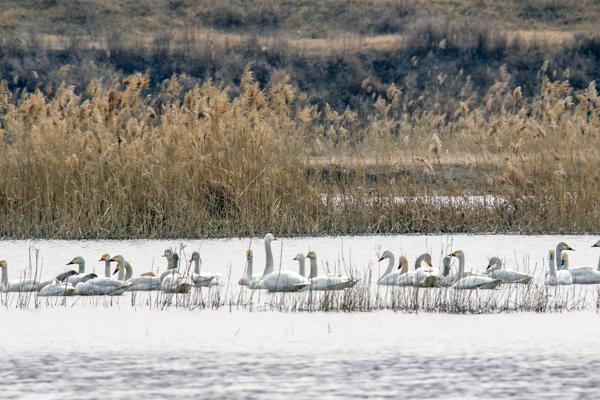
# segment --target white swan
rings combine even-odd
[[[485,274],[492,278],[501,280],[502,283],[510,283],[527,284],[531,281],[533,277],[527,274],[512,270],[502,269],[502,260],[498,257],[494,257],[490,258]]]
[[[121,295],[128,290],[131,284],[126,282],[104,277],[99,277],[91,278],[87,274],[75,287],[77,294],[84,296],[93,295]]]
[[[8,281],[8,265],[6,260],[0,260],[1,279],[0,280],[0,292],[31,292],[38,291],[40,286],[40,282],[33,280],[28,279],[15,281]]]
[[[461,290],[470,289],[495,289],[502,281],[487,276],[477,275],[464,276],[465,258],[463,251],[458,250],[451,253],[449,256],[459,258],[459,272],[458,274],[460,279],[453,284],[452,288]]]
[[[70,261],[67,265],[78,265],[78,270],[76,274],[71,274],[71,271],[66,271],[65,273],[59,274],[56,278],[60,280],[72,284],[75,288],[78,283],[82,281],[88,275],[87,279],[98,277],[95,273],[91,273],[85,274],[85,261],[83,257],[77,256]],[[62,279],[59,278],[66,275],[66,278]]]
[[[567,272],[571,275],[572,283],[575,284],[600,284],[600,271],[595,270],[591,267],[578,267],[570,268],[569,263],[568,254],[564,252],[561,256],[561,267],[557,274],[561,274],[563,272]]]
[[[393,271],[395,264],[395,256],[391,251],[387,250],[382,253],[382,254],[378,261],[380,262],[386,259],[388,260],[388,265],[386,269],[377,282],[378,285],[389,286],[394,286],[398,285],[398,277],[407,271],[401,270]]]
[[[271,292],[291,292],[301,290],[309,285],[309,281],[304,277],[293,271],[283,270],[274,271],[272,251],[271,248],[271,242],[277,239],[270,233],[265,236],[264,240],[266,255],[266,264],[262,279],[262,284],[264,288]]]
[[[247,260],[245,273],[243,277],[238,281],[239,285],[246,286],[251,289],[264,289],[264,287],[261,276],[253,276],[253,252],[250,248],[246,252],[246,256]]]
[[[124,280],[130,284],[129,291],[146,291],[159,290],[161,285],[160,278],[156,277],[154,273],[146,273],[136,277],[132,277],[133,273],[132,266],[126,261],[122,255],[118,255],[111,258],[109,262],[118,262],[113,275],[118,272],[120,277],[121,275],[120,271],[125,270],[125,274],[121,280]]]
[[[199,252],[194,251],[191,256],[190,263],[194,262],[194,272],[191,276],[192,281],[196,287],[204,287],[215,286],[219,285],[220,281],[220,274],[205,271],[201,273],[200,268],[202,261],[200,257]]]
[[[166,293],[188,293],[191,291],[192,285],[187,276],[181,274],[177,271],[179,260],[178,254],[174,252],[165,252],[165,257],[167,257],[169,262],[169,269],[161,274],[160,279],[160,290]]]
[[[358,281],[358,279],[354,279],[344,276],[318,276],[318,265],[316,252],[310,250],[306,257],[308,257],[310,261],[310,276],[309,278],[311,290],[341,290],[353,287]],[[300,254],[295,257],[300,263],[300,272],[303,276],[304,268],[304,259],[298,259],[301,254]]]
[[[549,270],[546,274],[546,284],[554,286],[557,285],[573,285],[572,277],[568,269],[568,263],[567,265],[567,269],[563,269],[557,271],[555,261],[555,250],[549,250],[549,254],[548,261]],[[561,257],[563,260],[566,254],[561,254]]]
[[[55,278],[52,282],[44,287],[39,291],[38,296],[44,297],[53,296],[71,296],[76,294],[76,290],[71,284],[66,282],[62,282]]]
[[[415,262],[415,273],[413,282],[413,286],[420,287],[438,287],[442,285],[443,279],[439,269],[432,267],[432,263],[430,254],[424,253],[417,258]],[[421,266],[424,261],[428,266]]]

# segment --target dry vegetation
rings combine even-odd
[[[370,114],[319,108],[297,94],[286,78],[263,91],[248,68],[241,78],[239,95],[233,96],[210,80],[186,90],[182,85],[185,78],[175,76],[150,94],[148,76],[137,73],[108,87],[94,80],[79,94],[64,84],[47,96],[43,91],[12,92],[2,83],[0,146],[0,201],[1,235],[7,237],[112,237],[187,237],[207,235],[249,235],[271,230],[281,234],[299,234],[444,231],[584,232],[597,230],[600,169],[600,101],[593,81],[585,90],[574,91],[566,80],[552,82],[540,71],[541,92],[531,99],[523,98],[520,87],[512,87],[506,70],[483,97],[465,87],[465,97],[453,105],[414,109],[414,99],[390,85],[383,96],[376,96]],[[440,201],[436,195],[456,196],[456,201]],[[491,195],[474,203],[471,195]],[[428,99],[435,105],[446,98]]]

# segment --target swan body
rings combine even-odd
[[[487,276],[495,279],[499,279],[503,283],[508,283],[527,284],[531,281],[533,277],[527,274],[512,270],[502,269],[502,260],[498,257],[492,257],[489,261],[486,271]]]
[[[388,265],[386,269],[377,282],[378,285],[387,286],[397,286],[399,276],[407,272],[399,271],[393,271],[395,264],[395,255],[391,251],[387,250],[382,253],[382,254],[378,261],[380,262],[386,259],[388,260]]]
[[[457,257],[459,260],[459,280],[452,284],[452,288],[461,290],[484,289],[494,289],[502,282],[498,279],[495,279],[488,276],[474,274],[469,276],[464,276],[465,259],[464,252],[460,250],[456,250],[448,256],[453,257]]]
[[[90,279],[78,283],[75,287],[77,294],[84,296],[91,295],[121,295],[128,290],[131,284],[126,282],[104,277],[98,277]]]
[[[220,274],[213,273],[204,271],[201,274],[200,267],[202,261],[198,252],[193,252],[191,258],[190,263],[194,262],[194,273],[191,275],[191,279],[195,287],[203,287],[216,286],[220,284]]]
[[[342,290],[353,287],[359,280],[344,276],[318,276],[318,268],[316,252],[310,251],[306,257],[308,257],[310,261],[310,276],[309,278],[311,290]],[[301,253],[295,257],[300,262],[300,274],[304,276],[304,258]]]
[[[295,272],[286,270],[274,271],[272,251],[271,246],[271,242],[277,239],[270,233],[265,235],[264,241],[266,256],[266,264],[262,279],[262,286],[270,292],[292,292],[301,290],[310,284],[307,278]]]
[[[246,256],[247,260],[245,273],[243,277],[238,281],[239,285],[246,286],[250,289],[264,289],[262,282],[262,276],[253,276],[253,252],[251,249],[247,249]]]
[[[39,291],[38,296],[46,297],[51,296],[71,296],[76,294],[76,290],[70,283],[62,282],[55,278],[52,282],[44,287]]]
[[[437,287],[441,286],[444,280],[439,270],[439,269],[432,267],[431,257],[428,253],[424,253],[416,259],[415,264],[415,271],[413,283],[413,286],[420,287]],[[428,265],[423,268],[422,264],[424,262]]]
[[[5,260],[0,260],[1,279],[0,280],[0,292],[34,292],[39,290],[40,284],[37,280],[22,280],[8,281],[8,272],[7,274],[8,265]]]

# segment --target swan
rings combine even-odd
[[[485,274],[493,278],[501,280],[502,283],[518,283],[527,284],[531,281],[533,277],[527,274],[512,270],[502,269],[502,260],[498,257],[494,257],[490,258]]]
[[[177,253],[173,252],[167,253],[165,250],[165,257],[167,257],[169,262],[169,268],[160,275],[160,290],[166,293],[189,293],[193,285],[188,281],[187,276],[180,274],[177,270],[179,258]]]
[[[560,242],[557,246],[556,254],[560,259],[560,265],[557,259],[557,272],[564,268],[568,268],[571,275],[573,284],[600,284],[600,271],[596,270],[590,266],[581,266],[569,268],[569,262],[568,257],[563,259],[562,255],[562,251],[576,251],[564,242]]]
[[[415,273],[413,282],[413,286],[420,287],[438,287],[442,285],[443,279],[439,269],[432,267],[432,263],[430,254],[424,253],[417,258],[415,262]],[[422,264],[424,262],[428,265],[423,268]]]
[[[265,289],[262,281],[262,277],[258,276],[253,276],[253,252],[250,248],[246,252],[246,256],[247,260],[246,269],[244,277],[239,280],[239,285],[246,286],[251,289]]]
[[[300,290],[309,285],[309,281],[304,276],[292,271],[284,270],[274,271],[273,263],[273,259],[271,247],[271,242],[277,239],[270,233],[265,235],[264,240],[266,256],[266,264],[262,279],[262,284],[264,288],[271,292],[291,292]]]
[[[559,277],[562,272],[570,274],[572,282],[572,284],[600,284],[600,271],[595,270],[591,267],[580,267],[570,268],[569,263],[568,254],[564,252],[561,256],[561,268],[557,273]],[[564,278],[568,282],[568,276]]]
[[[55,278],[52,282],[44,287],[39,291],[38,296],[46,297],[49,296],[71,296],[76,294],[76,290],[70,283],[66,282],[62,282]]]
[[[70,261],[67,265],[78,265],[78,270],[76,274],[70,273],[74,270],[67,271],[63,273],[58,275],[56,278],[60,280],[72,284],[75,288],[80,281],[87,275],[89,275],[95,278],[97,275],[93,273],[90,274],[85,274],[85,261],[83,257],[77,256]],[[60,279],[60,277],[64,276],[66,275],[65,279]]]
[[[318,276],[318,265],[316,252],[310,250],[306,257],[310,259],[310,290],[341,290],[353,287],[358,281],[358,279],[354,279],[344,276]],[[300,254],[296,256],[300,264],[300,274],[303,275],[304,269],[304,258],[299,259]]]
[[[202,261],[200,257],[199,252],[194,251],[191,256],[190,264],[194,261],[194,272],[191,277],[192,281],[196,287],[204,287],[215,286],[219,285],[219,279],[221,275],[205,271],[201,275],[200,268]]]
[[[546,284],[554,286],[557,285],[573,285],[572,277],[568,268],[568,263],[566,269],[562,269],[557,271],[555,261],[555,250],[549,250],[549,254],[548,261],[549,270],[546,274]],[[564,260],[567,255],[566,253],[561,255],[561,259]]]
[[[502,282],[498,279],[495,279],[487,276],[477,275],[464,276],[465,260],[464,252],[460,250],[456,250],[449,255],[451,257],[457,257],[459,260],[459,271],[458,275],[460,279],[453,284],[452,288],[461,290],[466,289],[494,289]]]
[[[40,286],[39,282],[35,280],[28,280],[8,281],[8,264],[6,260],[0,260],[1,279],[0,280],[0,292],[31,292],[38,291]]]
[[[382,254],[378,261],[380,262],[386,259],[388,260],[388,266],[380,278],[378,279],[377,284],[387,286],[393,286],[398,285],[398,279],[400,275],[407,273],[407,269],[397,270],[399,271],[393,271],[395,264],[395,256],[391,251],[387,250],[382,253]]]
[[[121,295],[128,290],[131,285],[130,283],[117,280],[105,277],[91,277],[91,273],[83,277],[75,287],[77,294],[84,296],[91,295]]]
[[[122,279],[131,285],[128,290],[131,291],[146,291],[159,290],[161,285],[160,278],[156,277],[153,273],[146,273],[137,277],[132,277],[133,273],[131,265],[126,261],[122,255],[118,255],[111,258],[109,262],[118,262],[113,275],[119,271],[119,276],[122,270],[127,271]]]

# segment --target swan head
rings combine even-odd
[[[253,257],[253,253],[252,249],[247,249],[246,254],[246,256],[247,260],[251,260]]]
[[[112,261],[109,259],[111,259],[110,255],[107,253],[105,253],[100,257],[99,262],[106,261],[104,262],[108,261]]]
[[[195,251],[191,254],[191,258],[190,261],[200,261],[200,257],[199,252]]]
[[[575,251],[575,249],[574,249],[568,245],[568,244],[564,242],[560,242],[557,246],[557,250],[564,251]]]
[[[593,245],[590,247],[600,247],[600,240],[598,241]]]
[[[277,237],[271,233],[267,233],[264,238],[264,241],[268,243],[272,242],[277,240]]]
[[[0,268],[7,268],[7,261],[5,260],[0,260]]]
[[[451,257],[456,257],[461,258],[459,257],[464,257],[464,252],[461,250],[457,250],[448,255]]]
[[[108,261],[112,262],[123,263],[125,260],[123,256],[121,255],[117,255],[113,257]]]
[[[66,265],[71,265],[75,264],[80,265],[85,263],[85,262],[83,258],[84,257],[78,256],[74,258]]]
[[[166,249],[165,251],[164,249],[163,257],[169,258],[172,257],[173,253],[174,252],[170,249]]]
[[[300,262],[301,261],[305,259],[305,255],[301,253],[299,253],[291,260],[295,260]]]
[[[305,256],[308,258],[312,260],[316,259],[316,252],[314,251],[309,251],[307,255]],[[300,253],[299,256],[301,256]],[[296,257],[298,257],[297,255]]]
[[[493,270],[497,268],[500,268],[501,264],[501,261],[499,257],[493,256],[495,257],[491,257],[488,263],[486,270],[487,271]]]
[[[399,258],[399,264],[398,269],[408,271],[408,265],[409,267],[408,260],[404,255],[403,256],[402,254]]]
[[[384,261],[382,260],[393,258],[393,253],[391,251],[387,250],[385,251],[384,251],[378,261]]]
[[[555,257],[555,251],[552,249],[550,249],[548,253],[548,255],[550,259],[554,259]]]

